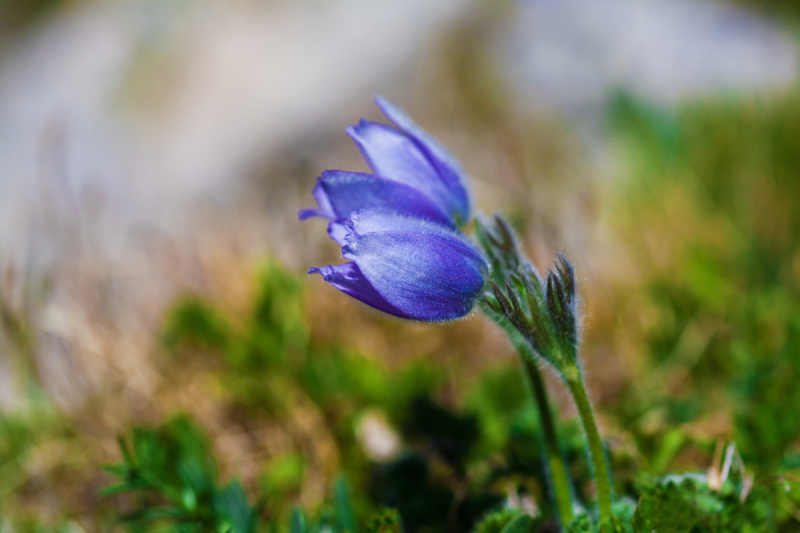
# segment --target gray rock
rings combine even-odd
[[[683,99],[729,91],[759,91],[784,87],[796,82],[798,70],[798,46],[789,36],[768,20],[732,4],[709,0],[525,0],[519,2],[510,27],[500,41],[499,56],[514,93],[525,108],[553,108],[575,114],[600,112],[615,89],[620,89],[657,104],[670,105]]]

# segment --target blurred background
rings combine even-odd
[[[346,474],[357,514],[385,505],[397,507],[411,531],[467,531],[484,510],[517,493],[520,476],[533,476],[522,494],[539,506],[542,492],[536,423],[513,351],[500,331],[478,314],[448,325],[418,325],[385,317],[343,296],[318,278],[305,277],[306,268],[338,262],[340,253],[320,221],[297,223],[296,210],[311,205],[313,180],[325,169],[368,170],[343,130],[361,117],[382,120],[371,98],[380,93],[404,108],[459,159],[472,180],[475,203],[486,214],[500,209],[512,219],[534,264],[545,271],[560,250],[576,264],[585,314],[583,348],[586,372],[621,493],[631,490],[633,473],[707,471],[722,447],[732,442],[757,480],[779,472],[800,475],[800,145],[800,7],[792,0],[195,0],[0,0],[0,531],[106,531],[118,529],[118,516],[137,507],[133,496],[100,496],[112,478],[99,467],[121,459],[117,439],[135,427],[158,428],[167,443],[192,434],[213,457],[220,484],[238,479],[263,521],[284,519],[295,504],[323,514],[336,475]],[[549,378],[579,494],[592,492],[571,405],[559,382]],[[773,492],[779,528],[800,528],[800,488]]]

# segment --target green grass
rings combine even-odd
[[[644,456],[656,457],[662,446],[660,432],[652,433],[653,419],[668,427],[708,421],[717,413],[729,418],[707,436],[694,434],[678,440],[659,467],[675,466],[681,452],[694,445],[709,453],[717,437],[735,442],[747,466],[759,477],[781,472],[796,474],[800,447],[800,358],[800,186],[800,93],[793,91],[771,102],[742,97],[685,105],[673,113],[657,112],[623,96],[616,101],[612,114],[628,170],[607,216],[625,243],[622,252],[632,258],[642,275],[628,296],[649,320],[629,321],[620,327],[624,335],[639,338],[646,371],[623,394],[615,411],[620,423],[635,435]],[[779,501],[786,496],[776,488],[774,496]]]

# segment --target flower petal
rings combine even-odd
[[[417,219],[401,217],[378,209],[354,212],[346,226],[349,231],[342,256],[355,262],[370,285],[390,305],[409,317],[425,321],[439,321],[459,318],[469,313],[483,286],[487,265],[479,252],[466,238],[439,225]]]
[[[354,141],[374,173],[386,179],[402,183],[419,191],[428,197],[453,219],[460,214],[458,206],[454,205],[454,199],[439,174],[436,167],[415,142],[405,135],[387,125],[361,120],[358,124],[347,127],[346,132]]]
[[[390,304],[379,294],[375,290],[365,278],[355,263],[350,262],[334,266],[330,265],[318,268],[310,268],[308,274],[316,273],[321,274],[324,280],[346,294],[375,308],[390,314],[404,318],[412,318]]]
[[[324,189],[320,184],[320,178],[318,178],[315,186],[312,191],[312,194],[317,202],[318,208],[309,208],[303,209],[298,212],[298,218],[301,221],[314,217],[320,217],[332,220],[336,220],[336,211],[330,201]]]
[[[449,226],[453,226],[451,219],[425,194],[403,183],[368,174],[333,170],[324,172],[318,180],[313,193],[320,209],[303,209],[299,214],[301,220],[313,216],[321,216],[333,221],[348,218],[355,210],[370,208],[386,208],[402,214],[429,220]]]
[[[345,222],[339,221],[332,221],[328,226],[328,233],[331,239],[344,248],[349,242],[350,230],[347,226]]]
[[[462,223],[468,221],[470,217],[471,203],[466,177],[458,162],[436,139],[421,128],[397,106],[380,96],[375,96],[375,102],[387,118],[398,128],[412,139],[434,165],[451,196],[451,200]]]

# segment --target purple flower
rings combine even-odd
[[[353,262],[310,269],[308,273],[319,273],[328,282],[343,292],[377,309],[399,317],[427,321],[440,321],[456,319],[469,313],[476,298],[481,292],[488,267],[480,253],[466,237],[448,228],[422,219],[402,216],[385,208],[354,211],[346,222],[334,222],[329,225],[329,233],[342,247],[342,255]]]
[[[346,219],[354,210],[380,206],[399,213],[429,220],[455,228],[467,222],[470,217],[470,200],[463,173],[454,158],[432,137],[419,127],[401,110],[383,98],[376,96],[376,104],[396,127],[364,120],[347,128],[346,132],[354,141],[375,175],[336,171],[326,171],[318,180],[313,192],[319,208],[304,209],[298,214],[301,220],[314,216],[321,216],[332,221]]]
[[[299,211],[300,220],[318,216],[329,220],[328,234],[342,247],[342,256],[352,262],[310,269],[308,273],[319,273],[328,282],[343,292],[377,309],[399,317],[427,321],[441,321],[459,318],[469,313],[476,298],[483,289],[488,266],[478,250],[457,228],[469,219],[470,201],[463,174],[453,157],[400,110],[379,96],[375,101],[396,128],[363,120],[347,129],[375,174],[367,174],[333,170],[324,172],[318,179],[313,191],[318,207]]]

